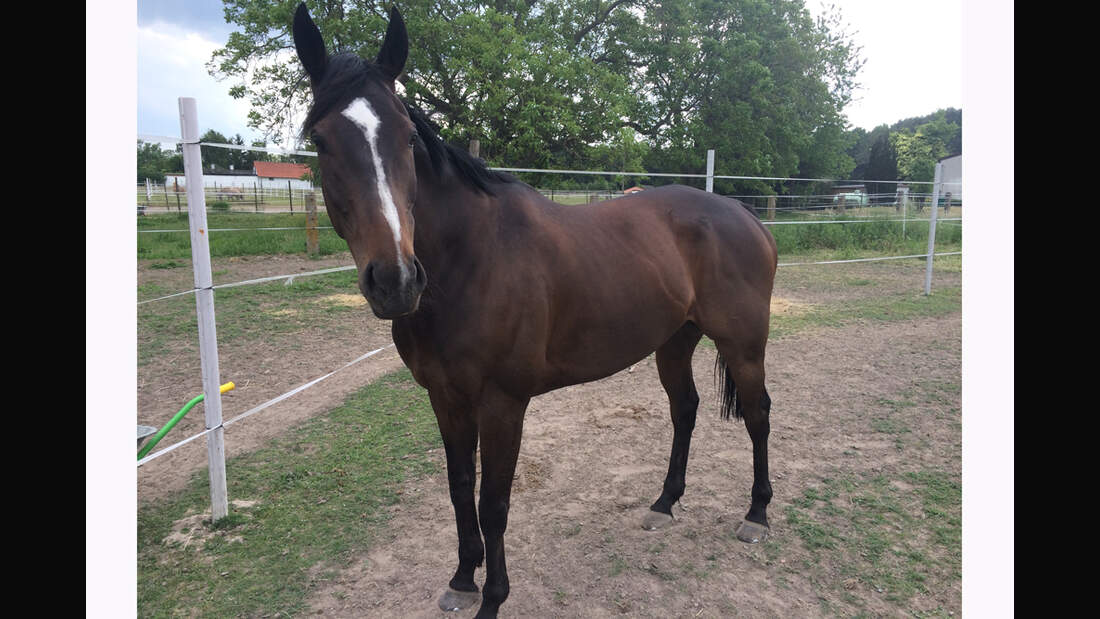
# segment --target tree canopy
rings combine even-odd
[[[521,167],[591,167],[599,162],[663,171],[702,172],[708,147],[717,150],[717,174],[844,177],[856,166],[849,152],[853,139],[842,111],[851,96],[862,61],[836,10],[814,21],[801,0],[495,0],[404,0],[395,3],[404,15],[412,45],[402,82],[405,98],[428,113],[446,139],[463,145],[478,138],[482,157],[495,165]],[[207,65],[213,76],[234,80],[230,95],[251,102],[249,125],[280,141],[296,135],[292,119],[299,117],[309,101],[308,82],[295,54],[289,26],[298,1],[224,0],[226,21],[238,27]],[[311,0],[306,3],[331,53],[354,52],[372,60],[386,27],[389,2],[346,3],[333,0]]]
[[[880,125],[868,133],[861,130],[852,131],[853,144],[848,153],[857,164],[851,175],[856,178],[887,181],[894,180],[929,182],[933,180],[935,163],[944,157],[962,152],[962,113],[959,109],[945,108],[926,116],[903,119],[891,125]],[[872,193],[893,192],[893,185],[875,184],[869,188]]]
[[[163,183],[167,172],[183,172],[183,161],[181,152],[170,150],[165,150],[157,143],[151,143],[137,140],[137,183],[144,183],[147,178],[156,183]]]

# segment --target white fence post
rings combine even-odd
[[[715,150],[709,148],[707,152],[706,187],[706,192],[713,192],[714,170]]]
[[[926,296],[930,294],[935,237],[938,207],[938,200],[940,188],[942,168],[942,164],[937,162],[934,175],[930,220],[926,264],[925,284],[924,291]]]
[[[897,200],[901,208],[902,214],[902,227],[903,239],[908,238],[906,237],[907,207],[909,189],[907,185],[899,185],[897,189]]]
[[[206,430],[214,429],[207,436],[207,444],[212,512],[212,520],[216,521],[228,514],[224,442],[224,429],[222,425],[220,381],[210,255],[197,116],[197,106],[194,98],[180,97],[179,102],[182,144],[189,212],[191,246],[196,294],[196,299]]]

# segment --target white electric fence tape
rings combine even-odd
[[[291,154],[317,157],[317,152],[290,149],[237,145],[217,143],[202,142],[198,142],[199,146],[204,146],[229,149],[251,151],[257,151],[275,154]],[[170,143],[182,143],[181,138],[155,135],[137,135],[138,139],[147,142]]]
[[[814,262],[792,263],[779,263],[776,265],[780,267],[789,266],[797,266],[846,263],[866,262],[915,258],[927,258],[927,254],[897,256],[842,260]],[[962,252],[946,252],[933,254],[935,256],[940,256],[961,255]]]
[[[822,224],[836,224],[859,223],[884,222],[927,222],[927,219],[889,219],[865,218],[863,219],[840,220],[834,221],[762,221],[761,223],[765,225],[811,224],[815,225]],[[949,219],[939,219],[940,222],[947,221],[961,221],[961,218],[953,218]]]
[[[355,269],[355,265],[349,265],[347,266],[330,268],[310,272],[294,274],[278,275],[232,283],[214,285],[212,289],[219,289],[286,279],[291,280],[295,278],[324,274]],[[137,302],[137,306],[143,304],[183,295],[194,293],[195,289],[180,292],[164,296]]]
[[[220,427],[225,427],[274,405],[322,381],[355,364],[379,353],[395,345],[391,344],[367,353],[347,363],[339,368],[272,399],[228,420],[223,422]],[[217,429],[218,428],[208,428],[202,432],[147,456],[136,463],[138,467],[152,460],[170,452]]]
[[[306,230],[309,228],[299,227],[250,227],[248,228],[231,228],[217,229],[211,228],[206,231],[209,232],[246,231],[278,231],[301,230]],[[189,232],[189,229],[179,229],[142,230],[138,230],[138,233],[157,233],[180,232]],[[318,226],[313,229],[334,229],[329,226]]]

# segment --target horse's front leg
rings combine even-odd
[[[458,537],[458,552],[459,564],[446,592],[439,598],[439,607],[446,611],[454,611],[471,607],[481,599],[479,590],[474,581],[474,571],[483,564],[484,550],[474,500],[475,474],[475,455],[478,438],[477,425],[469,406],[463,406],[437,396],[431,398],[445,448],[450,496],[454,510]]]
[[[475,619],[495,618],[500,606],[508,596],[510,588],[506,567],[503,537],[507,526],[511,488],[521,442],[523,419],[529,399],[518,399],[486,386],[477,408],[477,415],[481,446],[482,476],[478,509],[486,553],[486,578],[483,589],[482,604]]]

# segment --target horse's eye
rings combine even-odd
[[[414,131],[411,135],[409,142],[409,147],[414,147],[417,139],[418,139],[418,133]]]
[[[324,152],[326,149],[322,138],[317,134],[313,132],[310,136],[310,139],[316,147],[318,152]]]

